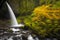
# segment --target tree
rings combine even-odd
[[[51,4],[49,5],[45,5],[39,6],[36,8],[34,10],[31,16],[30,15],[26,21],[25,19],[25,24],[29,26],[29,28],[31,28],[34,32],[42,37],[48,36],[51,37],[57,37],[55,36],[59,37],[57,36],[60,35],[59,33],[58,35],[58,32],[54,30],[60,30],[58,28],[60,27],[59,23],[60,17],[59,18],[60,14],[60,8],[57,12],[57,9],[55,10],[51,7],[49,6],[53,6]],[[57,13],[59,14],[57,17]],[[56,36],[55,34],[56,32]],[[49,36],[50,35],[52,36]]]

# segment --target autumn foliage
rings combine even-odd
[[[40,17],[43,16],[50,19],[60,19],[60,8],[56,8],[54,9],[49,6],[53,6],[51,4],[49,5],[43,5],[38,7],[34,9],[33,13],[36,13],[34,14],[37,18],[34,19],[36,19]]]
[[[30,27],[33,31],[34,32],[40,36],[43,37],[47,37],[45,36],[52,37],[60,37],[59,35],[60,35],[59,33],[60,27],[59,23],[60,25],[59,21],[60,23],[60,7],[59,9],[57,8],[53,9],[51,6],[53,5],[49,4],[49,5],[45,5],[39,6],[34,9],[32,14],[30,15],[32,16],[27,17],[25,20],[25,24],[29,26],[29,29]]]

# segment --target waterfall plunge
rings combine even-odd
[[[10,28],[15,32],[15,31],[19,31],[19,29],[15,29],[15,27],[20,27],[25,25],[21,24],[18,24],[18,23],[15,16],[13,11],[8,3],[6,2],[10,15],[12,24],[12,25],[10,26],[14,28]],[[34,40],[32,36],[30,34],[27,39],[30,40]],[[13,40],[11,36],[8,40]],[[38,40],[37,37],[36,40]],[[22,38],[20,39],[22,40]],[[21,35],[21,34],[20,33],[20,35]]]
[[[13,11],[9,4],[6,2],[10,15],[12,23],[10,24],[12,24],[11,27],[16,27],[25,26],[22,24],[18,24],[18,23],[15,16]]]

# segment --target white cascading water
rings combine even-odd
[[[32,36],[30,34],[27,39],[30,40],[34,40]]]
[[[37,38],[36,36],[35,40],[39,40],[38,36]]]
[[[6,2],[10,15],[12,23],[11,27],[12,27],[14,28],[10,28],[14,31],[12,32],[19,31],[21,30],[19,29],[15,29],[15,27],[20,27],[25,25],[21,24],[18,24],[18,23],[15,16],[13,11],[8,3]],[[30,40],[34,40],[32,36],[30,34],[27,39]],[[13,40],[11,36],[8,40]],[[37,37],[36,39],[38,40]],[[22,40],[22,38],[20,39]],[[21,34],[20,33],[20,35],[21,35]],[[17,34],[17,36],[18,36],[18,35]]]
[[[17,20],[12,9],[8,3],[6,2],[10,15],[12,23],[10,24],[12,24],[11,27],[20,27],[25,25],[22,24],[18,24]]]
[[[14,40],[12,39],[13,37],[12,36],[7,40]]]

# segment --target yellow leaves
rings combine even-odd
[[[33,16],[32,21],[39,21],[38,18],[39,17],[34,17]]]
[[[47,9],[48,11],[46,12],[50,13],[48,12],[56,13],[60,13],[60,9]]]
[[[35,8],[33,12],[36,13],[46,13],[47,9],[50,5],[45,6],[47,5],[44,5],[40,6],[36,8]]]
[[[54,14],[52,14],[54,18],[59,19],[59,17]]]
[[[33,21],[37,20],[37,17],[33,17],[35,18],[32,18],[32,22]]]
[[[41,21],[42,24],[47,24],[45,22]]]
[[[46,18],[52,19],[52,17],[47,13],[43,13],[43,16],[48,17]]]
[[[57,9],[57,8],[56,9],[50,8],[51,4],[48,5],[42,5],[42,6],[40,6],[34,9],[33,13],[35,14],[36,17],[34,18],[37,19],[42,16],[41,15],[43,16],[50,19],[54,19],[55,18],[55,19],[60,19],[60,9]],[[59,14],[59,16],[56,15],[56,13]],[[50,13],[51,15],[49,15]],[[52,16],[51,15],[52,15]]]
[[[42,15],[46,17],[51,18],[48,14],[47,11],[47,9],[50,5],[45,6],[47,5],[43,5],[41,6],[40,6],[34,9],[36,10],[32,11],[36,14],[34,15],[40,16],[38,15]]]

